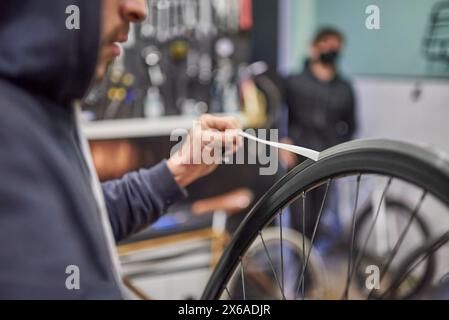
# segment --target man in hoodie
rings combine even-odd
[[[0,5],[0,174],[0,299],[120,299],[129,297],[121,281],[115,243],[142,229],[159,218],[173,202],[185,196],[184,187],[215,169],[217,165],[193,164],[187,156],[192,144],[193,134],[177,154],[152,168],[128,174],[123,179],[100,184],[93,168],[86,141],[78,128],[76,102],[82,99],[94,78],[101,79],[110,63],[121,51],[117,43],[126,41],[130,23],[142,21],[146,14],[145,0],[1,0]],[[225,129],[239,129],[237,119],[206,116],[199,120],[196,126],[200,135],[211,134],[218,139],[223,139]],[[80,29],[66,29],[66,8],[72,5],[78,6],[80,14]],[[241,142],[235,134],[232,150]],[[74,271],[79,277],[79,284],[70,277]]]

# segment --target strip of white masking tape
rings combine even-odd
[[[318,161],[320,157],[320,152],[319,152],[309,149],[297,146],[286,144],[269,141],[264,140],[256,137],[252,135],[246,133],[240,130],[239,135],[249,140],[250,140],[267,145],[280,149],[288,151],[302,156],[312,160],[314,161]]]

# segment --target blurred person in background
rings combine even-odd
[[[328,148],[350,140],[354,135],[356,128],[356,111],[354,93],[351,83],[342,77],[337,67],[337,63],[344,46],[344,37],[339,31],[333,28],[322,28],[316,34],[309,50],[309,56],[304,65],[303,71],[299,74],[289,76],[285,81],[285,100],[288,110],[288,137],[284,141],[310,148],[318,151],[322,151]],[[282,160],[291,168],[300,161],[292,153],[282,153]]]
[[[87,142],[79,128],[77,102],[83,98],[94,78],[101,80],[111,62],[122,52],[118,43],[127,41],[130,23],[144,21],[146,13],[146,0],[1,0],[0,8],[0,125],[0,299],[113,299],[132,298],[122,283],[119,263],[115,245],[158,219],[172,203],[186,196],[185,187],[216,169],[217,164],[194,163],[186,157],[191,147],[192,135],[188,137],[183,147],[169,159],[150,169],[144,169],[128,174],[121,179],[100,184],[93,165]],[[203,116],[197,124],[200,135],[207,133],[219,139],[224,137],[223,130],[240,128],[237,119]],[[80,30],[66,29],[67,8],[75,4],[80,10]],[[71,280],[72,270],[78,270],[79,282]],[[235,137],[233,152],[241,141]],[[201,145],[201,152],[207,146]]]
[[[315,35],[309,49],[309,55],[305,62],[302,73],[292,75],[285,79],[284,87],[285,101],[288,112],[288,136],[283,138],[282,142],[301,146],[315,150],[322,151],[338,144],[351,140],[356,130],[356,110],[354,93],[350,82],[342,77],[338,68],[337,63],[343,49],[345,40],[343,34],[335,28],[323,27]],[[323,190],[313,192],[308,200],[308,210],[316,216],[319,211],[324,194]],[[305,160],[290,152],[280,151],[280,161],[290,169]],[[332,210],[336,218],[338,195],[336,189],[332,188],[331,196],[327,200],[327,208]],[[310,236],[316,219],[308,219],[306,226],[306,234]],[[339,219],[329,219],[330,228],[338,229]],[[300,221],[293,221],[295,228],[300,228]],[[298,219],[298,215],[293,215],[292,220]],[[328,219],[333,214],[327,214]]]

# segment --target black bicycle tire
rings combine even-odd
[[[219,299],[225,285],[235,269],[240,258],[250,245],[260,230],[270,223],[280,209],[299,196],[302,191],[328,180],[332,177],[361,173],[366,174],[383,174],[402,179],[426,190],[444,203],[449,206],[449,162],[445,155],[440,153],[405,143],[386,140],[360,140],[346,143],[322,152],[319,161],[315,162],[311,160],[306,161],[295,168],[272,187],[256,204],[249,213],[236,232],[222,255],[207,284],[202,296],[202,300],[214,300]]]

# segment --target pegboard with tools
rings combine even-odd
[[[248,63],[251,49],[251,32],[253,25],[252,0],[148,0],[148,15],[145,21],[131,26],[128,43],[123,45],[123,53],[111,66],[105,81],[95,86],[85,100],[83,108],[89,120],[106,120],[144,118],[157,118],[176,115],[196,116],[205,113],[235,113],[243,111],[244,105],[242,89],[250,87],[247,80],[253,76],[252,72],[265,72],[265,68],[255,68]],[[256,93],[256,100],[261,99]]]

